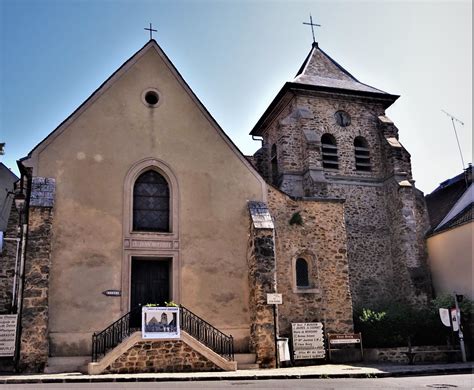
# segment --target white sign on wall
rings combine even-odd
[[[15,350],[16,333],[17,325],[17,317],[16,313],[11,315],[0,315],[0,356],[5,357],[14,356]]]
[[[166,338],[179,339],[180,337],[179,311],[179,307],[142,307],[142,339],[162,339]]]
[[[323,323],[317,322],[315,323],[292,323],[292,335],[294,359],[322,359],[326,357],[326,351],[324,345]]]
[[[267,304],[282,304],[282,294],[276,293],[267,293]]]

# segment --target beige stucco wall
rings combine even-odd
[[[34,168],[34,175],[55,178],[57,183],[50,291],[50,326],[51,353],[58,356],[89,354],[91,332],[103,329],[125,312],[128,297],[106,297],[101,292],[108,289],[127,290],[122,277],[130,265],[124,258],[123,239],[124,180],[131,166],[144,158],[157,158],[167,163],[178,183],[179,223],[179,242],[179,297],[172,297],[225,332],[237,338],[237,344],[244,342],[249,333],[248,282],[246,255],[248,216],[246,200],[264,200],[265,185],[262,179],[239,157],[186,90],[155,48],[151,46],[137,61],[108,88],[60,132],[34,151],[29,162]],[[142,103],[141,94],[148,88],[156,88],[161,94],[159,108],[149,108]]]
[[[474,265],[472,247],[473,239],[473,223],[471,222],[443,232],[428,238],[427,242],[429,257],[429,262],[432,274],[432,278],[436,294],[448,293],[450,294],[454,292],[464,295],[474,300],[474,292],[473,267]]]

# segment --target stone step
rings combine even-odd
[[[238,364],[245,363],[254,364],[256,360],[256,355],[251,353],[238,353],[234,355],[234,359]]]
[[[87,365],[91,360],[90,356],[59,356],[57,357],[49,357],[47,364],[45,368],[44,373],[50,374],[70,372],[87,372]]]
[[[259,365],[255,363],[238,363],[237,368],[237,370],[254,370],[259,369]]]

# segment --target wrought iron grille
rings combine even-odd
[[[234,345],[232,335],[228,336],[183,306],[181,304],[180,309],[180,327],[190,335],[224,358],[230,361],[234,361]]]
[[[104,330],[98,333],[94,333],[92,337],[92,362],[97,362],[99,358],[118,345],[127,337],[132,333],[141,329],[139,328],[130,326],[130,319],[132,315],[136,314],[141,310],[141,306],[138,306],[127,313]]]

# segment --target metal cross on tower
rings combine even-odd
[[[150,36],[150,40],[152,40],[152,34],[153,32],[157,32],[157,30],[156,29],[152,29],[152,25],[150,22],[149,27],[150,28],[143,28],[148,31],[149,31]]]
[[[310,13],[310,23],[304,22],[303,23],[303,24],[308,25],[312,26],[311,27],[313,40],[313,43],[316,43],[314,31],[314,26],[316,26],[320,27],[322,26],[318,24],[314,24],[312,20],[312,16]]]

